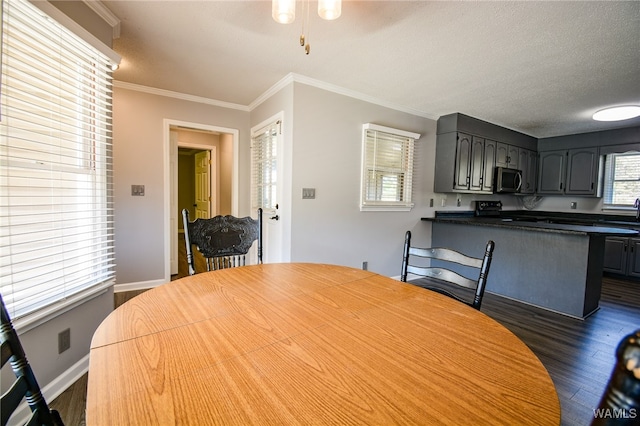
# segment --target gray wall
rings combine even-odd
[[[436,121],[397,111],[300,83],[293,83],[254,110],[251,115],[252,127],[279,112],[284,111],[284,138],[290,149],[290,199],[286,202],[291,211],[284,215],[289,221],[285,226],[290,236],[290,260],[298,262],[319,262],[361,267],[363,261],[367,261],[371,270],[390,276],[399,275],[403,239],[405,230],[413,230],[418,241],[430,239],[430,225],[420,221],[420,217],[432,214],[433,208],[428,207],[433,194],[433,167],[435,159],[435,141]],[[362,125],[368,122],[420,133],[415,160],[414,193],[415,207],[409,212],[360,212],[359,204]],[[316,199],[302,200],[302,188],[316,188]]]
[[[114,109],[114,149],[115,237],[116,265],[116,284],[133,283],[164,279],[164,239],[167,232],[164,228],[164,217],[165,199],[168,195],[169,188],[165,187],[164,154],[164,119],[169,119],[240,130],[239,214],[246,214],[249,209],[248,189],[249,185],[249,113],[245,112],[115,87],[113,99]],[[131,184],[145,184],[145,197],[131,196]]]
[[[295,84],[294,97],[294,125],[292,205],[292,261],[307,261],[333,263],[360,268],[363,261],[367,261],[370,270],[391,276],[399,276],[404,233],[411,228],[418,237],[428,238],[428,226],[419,220],[428,210],[429,196],[433,189],[433,171],[435,147],[436,121],[408,114],[302,84]],[[362,145],[362,125],[367,122],[418,133],[422,136],[416,143],[413,195],[414,208],[408,212],[360,212],[359,207]],[[302,200],[302,187],[316,188],[316,200]]]

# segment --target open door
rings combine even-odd
[[[263,262],[268,263],[282,262],[282,238],[283,231],[282,220],[282,212],[280,208],[282,193],[282,149],[283,139],[281,129],[281,119],[275,118],[252,129],[251,149],[252,153],[251,163],[252,177],[251,181],[252,203],[252,217],[260,206],[263,210],[263,245],[264,249]]]
[[[204,151],[196,154],[195,157],[195,179],[196,211],[195,218],[211,218],[211,189],[210,187],[211,151]]]

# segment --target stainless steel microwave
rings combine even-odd
[[[494,193],[519,193],[522,186],[522,173],[520,170],[501,167],[496,167],[494,175]]]

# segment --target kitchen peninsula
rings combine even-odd
[[[475,217],[472,212],[436,212],[436,217],[421,219],[432,223],[432,246],[448,247],[480,257],[488,239],[496,243],[486,291],[573,317],[584,318],[597,310],[600,298],[603,268],[605,238],[611,236],[633,237],[639,233],[635,230],[585,224],[549,223],[501,217]]]

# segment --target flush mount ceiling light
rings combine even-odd
[[[597,121],[617,121],[629,119],[634,118],[640,116],[640,105],[629,105],[625,106],[621,106],[608,108],[598,111],[594,113],[592,118]]]
[[[296,0],[272,0],[272,16],[275,21],[279,23],[286,24],[292,23],[295,19],[295,12]],[[342,0],[318,0],[318,15],[325,20],[334,20],[341,16],[341,4]],[[310,46],[305,35],[305,26],[309,25],[309,0],[302,0],[303,8],[302,14],[303,14],[302,32],[300,38],[300,45],[304,47],[307,55],[310,51]]]

